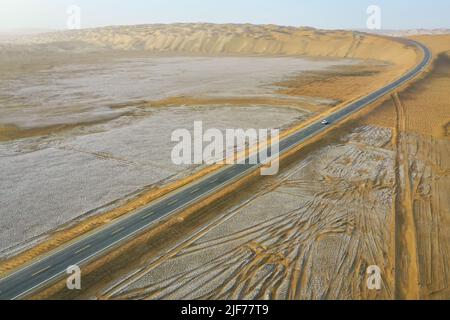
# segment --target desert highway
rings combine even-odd
[[[66,271],[69,266],[76,265],[81,267],[111,251],[118,246],[132,239],[148,230],[158,221],[182,210],[218,191],[261,167],[261,165],[237,164],[228,166],[202,179],[168,195],[135,212],[125,216],[105,226],[75,240],[35,260],[24,266],[5,275],[0,281],[0,299],[5,300],[25,298],[35,292],[68,276]],[[406,82],[412,79],[421,73],[431,60],[431,53],[426,47],[419,43],[411,42],[423,51],[424,57],[419,65],[397,80],[359,100],[351,103],[325,118],[321,119],[281,140],[279,145],[281,154],[288,151],[328,128],[321,122],[325,120],[331,124],[341,121],[361,109],[391,92]]]

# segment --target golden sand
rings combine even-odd
[[[450,231],[449,199],[450,181],[450,147],[448,129],[450,118],[450,40],[450,35],[415,36],[414,38],[428,46],[433,52],[434,58],[431,70],[427,75],[383,104],[373,112],[362,119],[363,123],[391,128],[395,134],[394,145],[397,155],[396,167],[397,177],[397,197],[395,210],[396,222],[396,237],[395,252],[391,258],[395,259],[396,271],[395,285],[397,298],[412,299],[448,299],[450,295],[450,283],[446,277],[449,273]]]
[[[401,93],[399,97],[401,101],[405,106],[406,130],[436,137],[444,137],[448,134],[447,130],[450,119],[450,113],[448,88],[450,87],[450,82],[448,76],[450,69],[450,35],[438,35],[434,36],[418,36],[413,38],[422,42],[432,50],[434,56],[433,65],[433,71],[420,81]],[[372,116],[368,121],[372,123],[388,127],[395,127],[395,110],[393,101],[390,101],[380,107],[378,112]]]
[[[161,53],[185,53],[218,55],[216,54],[275,55],[296,55],[322,57],[356,58],[389,61],[399,65],[408,66],[416,57],[413,50],[405,50],[406,44],[389,38],[348,31],[328,31],[309,28],[300,28],[264,25],[235,24],[231,25],[209,24],[173,24],[166,25],[117,26],[88,30],[73,31],[69,33],[57,33],[36,37],[36,42],[41,43],[60,41],[72,41],[83,42],[102,47],[125,50],[144,50]]]

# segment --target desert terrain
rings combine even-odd
[[[151,260],[120,281],[100,292],[107,298],[120,299],[366,299],[448,299],[450,295],[448,275],[450,247],[449,228],[449,163],[450,147],[448,133],[450,114],[448,90],[450,78],[449,35],[427,35],[414,37],[432,48],[435,57],[432,67],[424,77],[353,121],[336,129],[333,134],[309,147],[306,152],[298,154],[279,176],[254,185],[252,191],[245,195],[235,197],[234,202],[220,212],[218,219],[200,232],[173,247],[171,251]],[[366,270],[369,265],[382,267],[383,281],[382,291],[369,291],[365,285]]]
[[[0,43],[0,162],[4,169],[0,181],[1,219],[0,272],[5,272],[80,235],[148,203],[156,190],[206,169],[202,166],[177,167],[170,162],[170,133],[177,128],[191,128],[194,121],[203,120],[209,128],[279,128],[287,130],[375,90],[403,74],[421,59],[416,49],[402,40],[348,31],[327,31],[305,28],[240,25],[178,24],[105,28],[34,35]],[[127,264],[102,277],[81,296],[118,299],[239,299],[351,299],[448,298],[449,235],[448,134],[450,119],[448,89],[450,64],[448,35],[423,35],[414,37],[431,48],[435,58],[426,75],[386,101],[291,156],[278,176],[254,181],[223,203],[204,208],[198,220],[190,219],[159,231]],[[371,264],[382,268],[383,289],[375,292],[367,290],[365,269]],[[161,244],[169,235],[173,241]]]

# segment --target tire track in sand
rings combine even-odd
[[[419,280],[416,226],[412,200],[413,198],[407,144],[403,142],[402,136],[405,132],[407,122],[405,109],[397,93],[393,93],[392,98],[395,106],[397,119],[395,131],[394,146],[396,150],[396,161],[395,165],[396,185],[395,214],[395,299],[419,299]]]

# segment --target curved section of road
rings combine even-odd
[[[149,229],[155,222],[172,214],[176,213],[209,196],[258,169],[260,165],[236,164],[208,176],[200,181],[173,193],[132,214],[122,218],[117,221],[78,239],[40,258],[0,279],[0,300],[24,298],[32,293],[61,279],[65,276],[68,267],[74,265],[82,266],[98,258]],[[424,52],[424,58],[418,66],[394,82],[359,100],[354,102],[330,115],[288,136],[280,141],[280,154],[285,153],[328,128],[321,122],[326,120],[330,123],[339,122],[389,93],[421,73],[431,60],[431,53],[426,47],[419,43],[410,41]]]

